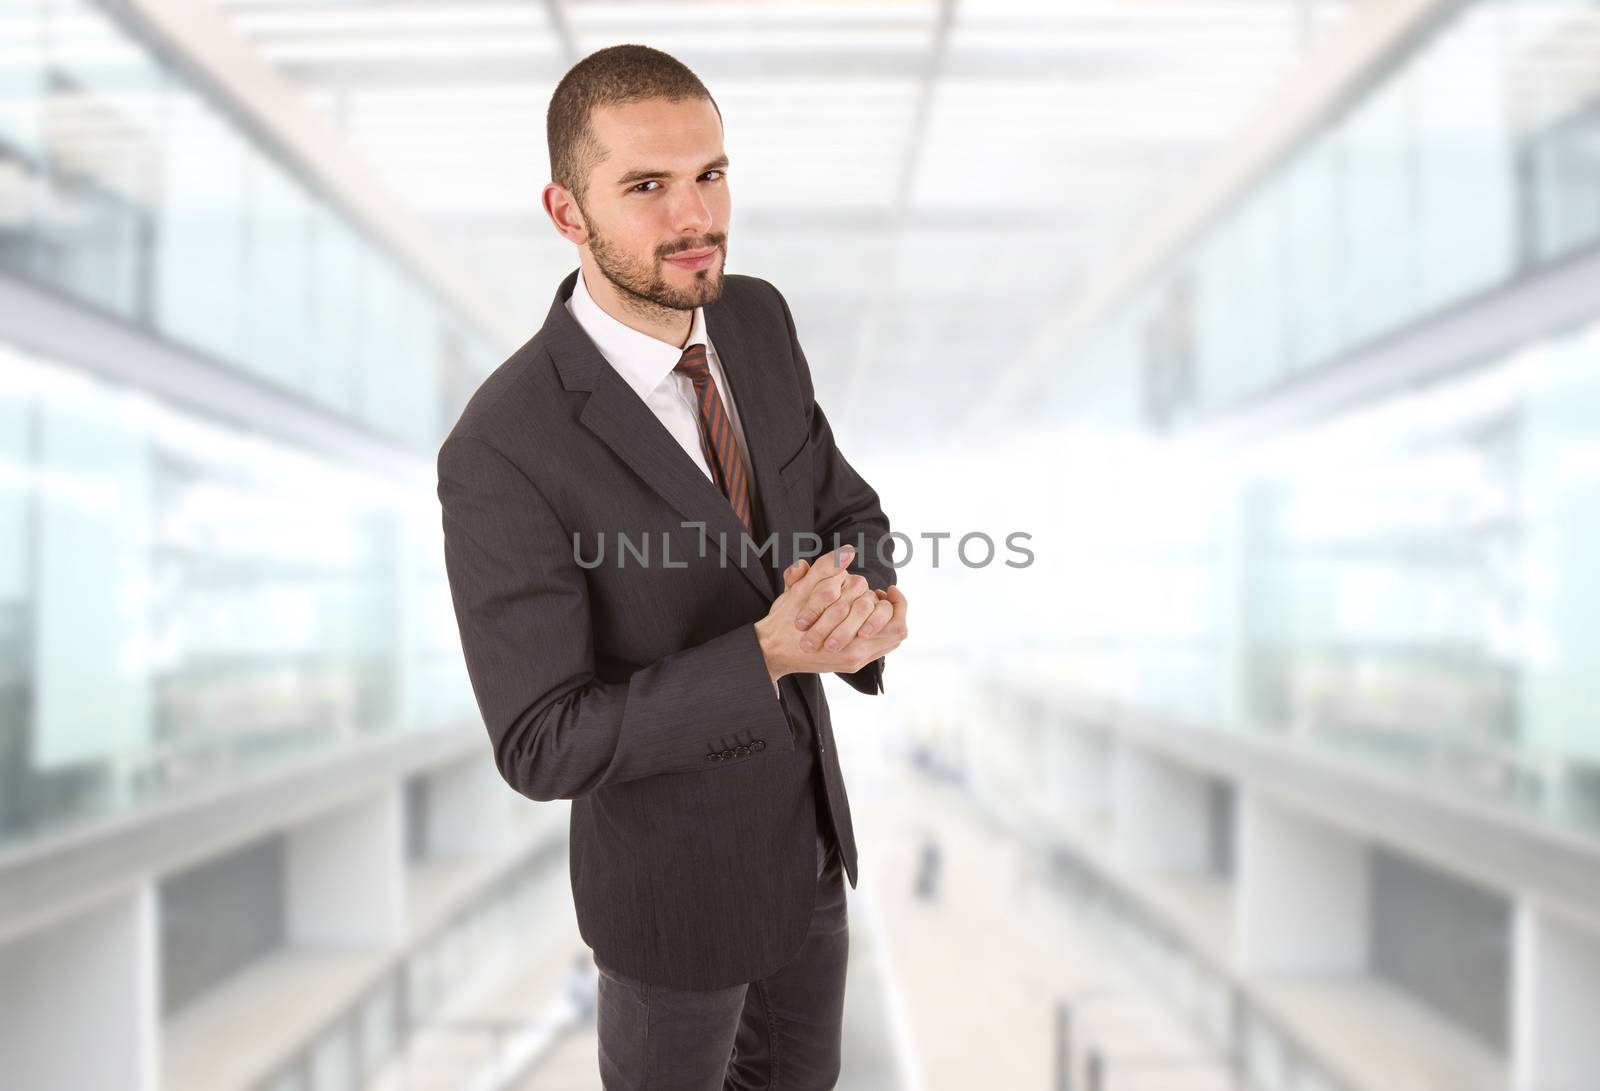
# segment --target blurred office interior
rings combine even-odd
[[[727,270],[765,277],[785,293],[834,432],[912,547],[898,578],[915,610],[876,699],[827,680],[860,842],[841,1088],[893,1091],[1597,1091],[1600,1081],[1600,684],[1600,466],[1600,1],[1582,0],[876,0],[854,3],[543,0],[0,0],[0,1085],[20,1091],[286,1091],[595,1088],[594,972],[570,908],[564,803],[533,803],[499,780],[466,677],[443,568],[433,454],[471,391],[538,327],[575,255],[542,215],[545,106],[559,76],[594,48],[634,40],[673,52],[704,79],[724,117],[734,203]]]

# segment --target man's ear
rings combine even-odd
[[[541,200],[547,214],[562,237],[578,246],[588,242],[588,231],[579,205],[575,198],[559,183],[551,182],[546,185],[541,195]]]

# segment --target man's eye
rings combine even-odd
[[[632,192],[652,192],[654,191],[642,189],[642,187],[660,184],[654,180],[647,180],[632,187]],[[704,173],[701,177],[704,178],[709,175],[718,175],[717,181],[722,180],[724,172],[718,169],[714,169]]]

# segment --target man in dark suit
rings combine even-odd
[[[599,1065],[607,1089],[832,1088],[838,1076],[847,942],[844,878],[856,885],[858,857],[821,674],[832,671],[865,695],[883,692],[884,656],[906,637],[906,599],[896,586],[892,537],[877,495],[838,451],[785,300],[766,280],[723,273],[730,201],[720,112],[699,79],[667,54],[632,44],[599,51],[574,66],[554,92],[547,121],[553,179],[542,198],[556,230],[577,247],[581,265],[560,284],[542,329],[483,381],[437,456],[447,570],[468,670],[502,777],[531,800],[571,799],[571,880],[580,930],[600,970]]]

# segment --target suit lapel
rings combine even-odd
[[[747,563],[741,563],[740,541],[746,530],[726,498],[606,360],[565,306],[579,274],[575,269],[559,286],[545,323],[546,346],[565,390],[588,392],[578,419],[688,522],[700,523],[701,553],[722,555],[769,604],[777,594],[770,554],[759,557],[750,549]],[[751,449],[752,470],[769,533],[780,529],[773,519],[786,519],[777,500],[776,466],[769,466],[764,443],[757,446],[767,412],[757,381],[744,367],[744,339],[734,330],[738,319],[719,303],[706,308],[706,326],[729,381]],[[731,364],[724,352],[724,338],[730,340],[730,355],[740,358],[740,364]]]

